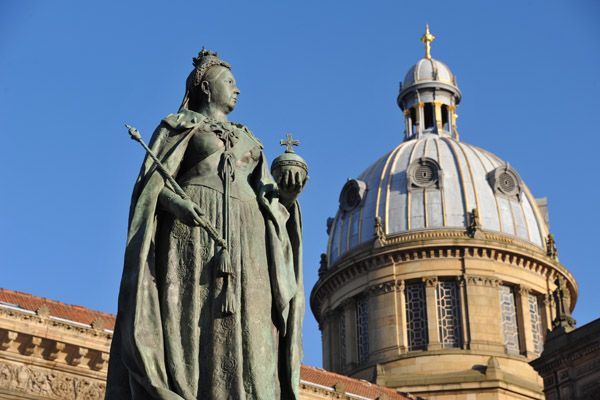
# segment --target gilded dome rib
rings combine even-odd
[[[428,217],[427,196],[427,190],[423,190],[424,202],[424,224],[425,228],[428,228]],[[426,139],[425,142],[423,152],[423,157],[427,157],[427,150],[430,139]]]
[[[532,241],[532,239],[530,227],[528,222],[526,213],[523,205],[524,201],[521,201],[520,203],[520,207],[522,212],[527,232],[528,239],[531,243]]]
[[[411,192],[407,190],[407,230],[411,230]],[[417,148],[418,142],[418,140],[414,145],[411,151],[409,158],[408,165],[412,163],[416,148]]]
[[[385,221],[384,230],[387,235],[389,232],[389,222],[388,224],[389,218],[389,200],[391,181],[393,175],[393,171],[395,171],[395,167],[403,148],[409,142],[403,142],[399,147],[398,151],[394,157],[394,160],[390,168],[390,172],[388,176],[388,180],[387,184],[385,204]]]
[[[440,190],[441,198],[441,202],[443,218],[443,227],[446,227],[447,225],[446,207],[444,193],[444,187],[443,184]],[[443,171],[442,157],[440,152],[439,141],[440,140],[435,141],[437,153],[437,160],[441,170]]]
[[[482,165],[483,169],[486,174],[495,168],[493,166],[494,164],[493,162],[486,153],[479,148],[474,146],[470,146]],[[503,231],[501,215],[497,197],[493,196],[496,206],[497,213],[499,226],[499,231],[501,232]],[[480,155],[481,153],[487,159],[490,164],[490,168],[488,169]]]
[[[377,162],[373,164],[365,171],[364,176],[368,176],[367,181],[367,194],[370,187],[371,180],[374,174],[374,172],[381,162],[382,162],[383,158],[380,158]],[[363,201],[360,212],[359,221],[358,240],[358,244],[362,243],[362,226],[364,209],[366,201]]]
[[[523,187],[529,200],[532,209],[537,218],[539,233],[540,231],[542,245],[545,250],[547,250],[546,243],[546,238],[548,233],[545,226],[544,220],[539,211],[536,203],[534,198],[526,185],[523,181]]]
[[[329,237],[327,247],[327,255],[328,263],[331,263],[331,249],[332,243],[334,239],[334,235],[333,234],[336,228],[340,213],[340,212],[339,208],[330,227],[330,232],[328,233]]]
[[[379,217],[379,211],[381,196],[381,192],[384,179],[388,166],[390,161],[393,157],[400,149],[404,143],[402,144],[401,144],[395,148],[387,159],[385,164],[382,170],[381,176],[379,182],[377,196],[376,201],[375,218]],[[384,225],[387,232],[387,221],[385,221],[385,225]]]
[[[476,206],[478,212],[481,212],[478,193],[476,182],[473,173],[470,163],[469,158],[466,153],[465,149],[463,147],[460,143],[457,143],[457,144],[461,151],[465,159],[468,169],[475,198]]]
[[[459,177],[461,185],[463,202],[464,208],[464,213],[465,217],[468,215],[469,209],[468,199],[466,189],[463,173],[460,163],[456,153],[450,140],[446,138],[442,138],[447,144],[451,153],[454,157],[455,163],[459,172]],[[465,222],[466,224],[466,219]]]

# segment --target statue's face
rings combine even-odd
[[[237,88],[235,79],[231,72],[227,68],[221,67],[216,67],[224,70],[209,81],[209,89],[211,93],[211,101],[218,109],[227,114],[234,110],[237,101],[237,97],[241,91]]]

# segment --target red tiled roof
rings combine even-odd
[[[113,331],[116,317],[114,315],[93,310],[77,305],[72,305],[40,297],[34,296],[28,293],[18,292],[0,288],[0,302],[2,302],[18,306],[24,309],[36,312],[43,303],[48,307],[50,316],[64,319],[84,324],[91,325],[93,321],[100,317],[104,322],[104,328]]]
[[[319,368],[302,365],[301,370],[300,378],[309,384],[311,383],[332,388],[339,383],[343,384],[346,393],[356,395],[370,399],[376,399],[385,394],[389,400],[417,400],[415,396],[373,384],[364,380],[355,379],[335,373],[329,372]]]

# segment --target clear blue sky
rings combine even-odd
[[[598,123],[600,83],[600,3],[593,1],[424,1],[356,2],[352,1],[252,2],[168,2],[0,1],[0,113],[2,148],[0,211],[0,286],[116,314],[130,194],[144,151],[127,137],[124,123],[137,126],[147,140],[160,119],[178,110],[192,58],[204,44],[231,64],[242,93],[231,119],[246,124],[264,142],[269,160],[282,152],[278,142],[288,131],[303,142],[297,151],[309,162],[311,180],[301,198],[304,216],[306,297],[317,278],[319,255],[326,247],[325,221],[337,211],[339,192],[348,177],[354,177],[402,140],[403,118],[395,102],[399,84],[409,67],[424,56],[421,36],[427,21],[435,38],[431,55],[447,64],[455,74],[464,98],[458,110],[461,140],[489,150],[514,166],[536,197],[548,196],[551,230],[555,234],[562,263],[574,273],[581,291],[574,316],[579,326],[599,317],[597,291],[600,275],[596,252],[600,239],[598,163],[600,146]],[[305,327],[305,364],[321,366],[321,337],[311,311],[307,308]]]

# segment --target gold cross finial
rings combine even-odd
[[[429,28],[427,23],[426,28],[426,33],[422,36],[420,40],[425,44],[425,49],[426,53],[425,58],[427,59],[431,59],[431,53],[430,55],[431,46],[431,42],[436,38],[429,32]]]

